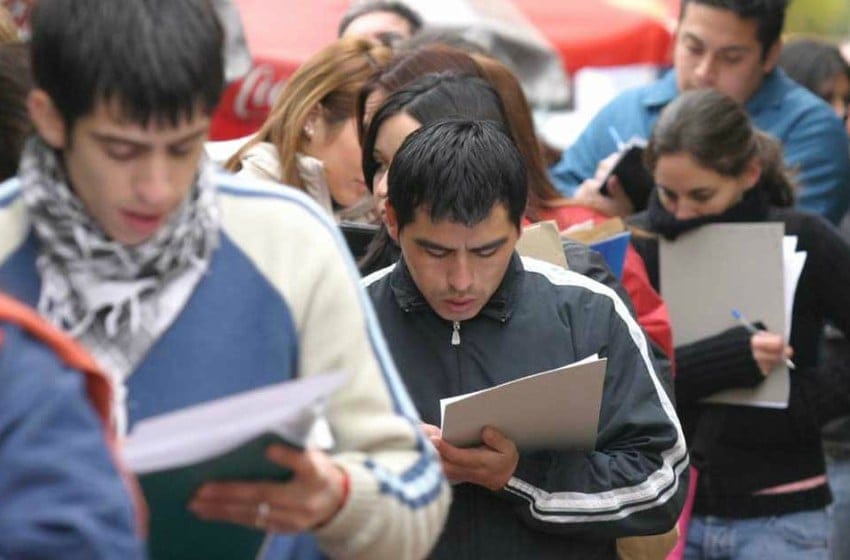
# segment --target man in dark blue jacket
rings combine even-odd
[[[457,484],[448,523],[433,554],[437,558],[615,558],[616,537],[662,533],[672,527],[682,507],[686,485],[687,452],[674,408],[655,370],[646,338],[614,291],[588,278],[547,263],[518,257],[514,250],[527,197],[524,162],[509,137],[494,122],[444,121],[420,129],[407,137],[389,169],[388,229],[403,251],[399,263],[364,279],[401,375],[441,457],[445,474]],[[485,388],[574,362],[595,354],[608,360],[595,450],[586,452],[547,450],[521,453],[510,439],[492,427],[485,428],[478,448],[456,448],[440,438],[440,399]]]

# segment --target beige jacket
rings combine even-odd
[[[353,206],[341,209],[335,209],[328,184],[325,177],[323,163],[318,159],[301,154],[296,154],[296,165],[306,192],[313,199],[334,218],[336,222],[378,223],[379,219],[378,215],[374,208],[374,203],[371,195],[365,196]],[[277,150],[273,144],[264,142],[254,146],[244,154],[241,160],[241,169],[237,175],[249,178],[257,178],[280,183],[282,172]]]

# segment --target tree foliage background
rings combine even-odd
[[[792,0],[787,13],[786,32],[820,36],[836,40],[850,39],[850,0]]]

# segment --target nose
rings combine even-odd
[[[674,215],[677,220],[686,220],[698,217],[698,215],[692,206],[688,204],[684,204],[680,202],[677,203],[674,211]]]
[[[157,210],[165,207],[172,193],[171,169],[166,157],[153,156],[144,163],[135,186],[135,194],[138,202],[147,208]]]
[[[694,74],[700,87],[713,86],[714,70],[714,65],[713,58],[708,55],[704,55],[699,61],[694,69]]]
[[[474,275],[467,255],[459,254],[456,258],[450,270],[448,281],[450,287],[453,292],[462,294],[468,292],[473,283]]]
[[[381,199],[386,199],[388,196],[388,192],[387,173],[383,172],[373,178],[373,193],[376,198]]]

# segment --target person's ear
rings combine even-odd
[[[62,116],[46,91],[36,88],[27,95],[27,107],[30,118],[36,130],[42,139],[54,149],[64,149],[67,144],[67,127]]]
[[[302,129],[302,133],[307,142],[312,141],[317,132],[322,125],[323,108],[321,103],[316,103],[310,110],[308,113]]]
[[[758,156],[754,156],[747,165],[746,170],[745,168],[743,178],[745,187],[744,188],[745,191],[750,189],[757,185],[761,177],[762,171],[762,165]]]
[[[385,222],[390,236],[396,244],[400,244],[399,239],[399,227],[397,214],[393,206],[388,200],[386,203],[386,209]]]
[[[764,58],[763,69],[765,75],[771,72],[775,68],[778,63],[783,46],[783,42],[781,38],[778,38],[768,50]]]

